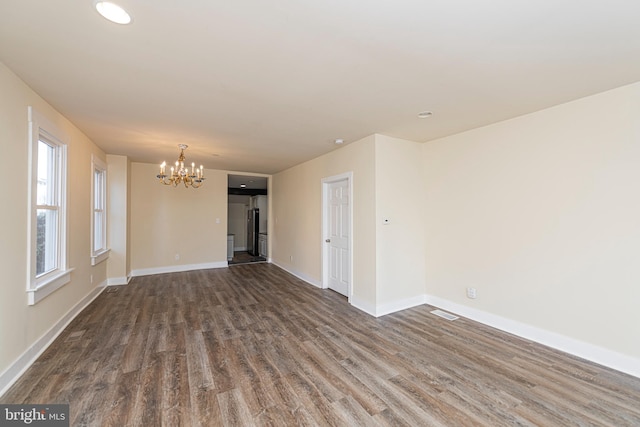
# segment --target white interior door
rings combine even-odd
[[[349,297],[351,271],[350,237],[351,231],[350,195],[349,182],[347,178],[340,180],[326,183],[325,192],[325,252],[327,261],[325,270],[327,287]]]

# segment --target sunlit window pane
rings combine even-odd
[[[104,212],[100,211],[96,211],[94,214],[95,233],[94,236],[94,246],[93,251],[96,252],[105,248],[104,235],[103,225],[104,219]]]
[[[93,190],[93,238],[92,251],[94,256],[107,250],[106,223],[106,165],[101,164],[94,159],[94,164],[93,181],[94,185]]]
[[[57,211],[49,209],[37,209],[36,246],[36,277],[53,270],[57,267],[57,229],[58,225],[57,218]]]
[[[51,205],[55,204],[55,175],[55,147],[52,146],[42,141],[38,141],[37,184],[37,199],[36,201],[38,205]]]
[[[94,209],[104,209],[104,171],[97,169],[94,172]]]

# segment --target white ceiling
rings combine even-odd
[[[225,0],[114,0],[131,12],[135,22],[127,27],[105,21],[93,8],[93,0],[0,0],[0,60],[108,153],[130,156],[132,160],[156,163],[178,157],[177,143],[188,143],[187,159],[211,168],[271,174],[335,149],[334,138],[345,138],[346,144],[376,132],[421,142],[513,117],[640,80],[640,0],[546,0],[528,1],[506,0],[318,0]],[[433,118],[417,119],[418,111],[433,110]]]

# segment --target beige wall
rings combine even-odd
[[[424,144],[423,151],[426,190],[425,194],[427,293],[448,300],[638,358],[640,351],[640,212],[640,88],[638,83],[504,122]],[[467,286],[477,287],[478,298],[472,301],[464,296]]]
[[[131,268],[134,275],[140,270],[166,268],[174,266],[194,265],[226,262],[227,210],[227,171],[205,170],[206,181],[203,186],[197,189],[180,187],[175,188],[161,185],[156,178],[158,171],[158,165],[142,163],[131,163],[131,229],[130,234]],[[180,256],[179,260],[174,259],[176,254]],[[216,223],[218,217],[220,222]]]
[[[108,171],[107,175],[108,181],[108,245],[111,250],[107,265],[107,272],[109,279],[109,284],[125,284],[130,273],[130,254],[128,250],[128,237],[130,226],[130,207],[129,203],[130,185],[130,161],[126,156],[112,155],[107,155]]]
[[[424,224],[422,206],[423,194],[422,157],[422,144],[380,135],[374,135],[297,166],[274,176],[274,208],[275,234],[273,240],[273,260],[283,267],[317,285],[322,285],[322,208],[321,179],[353,171],[353,207],[354,211],[353,238],[353,305],[378,315],[421,303],[424,295],[425,269]],[[383,225],[384,217],[390,220],[389,225]]]
[[[27,86],[0,62],[0,141],[3,156],[9,161],[4,162],[3,169],[7,176],[12,177],[12,181],[2,186],[2,199],[7,206],[0,210],[0,234],[2,241],[0,248],[0,269],[3,273],[0,289],[0,374],[8,368],[70,310],[101,283],[106,282],[106,262],[93,267],[90,262],[91,180],[91,158],[92,154],[105,161],[106,155],[83,134]],[[28,205],[27,195],[28,143],[27,109],[29,105],[69,135],[68,158],[68,235],[69,266],[76,269],[71,273],[71,282],[33,306],[27,306],[26,282],[27,227]]]
[[[374,166],[375,136],[370,136],[315,159],[274,175],[272,198],[270,203],[272,232],[270,239],[272,260],[297,275],[317,285],[321,285],[322,275],[322,192],[321,179],[353,171],[353,199],[354,223],[352,228],[354,245],[353,250],[353,299],[355,303],[374,307],[376,302],[375,289],[375,187]]]
[[[422,144],[381,135],[375,135],[375,151],[376,255],[377,315],[420,303],[424,294],[425,274],[425,265],[423,189],[424,183],[422,172]],[[388,224],[383,224],[385,219],[389,220]]]

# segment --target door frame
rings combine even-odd
[[[321,181],[322,189],[322,201],[321,205],[322,225],[321,245],[322,263],[322,288],[327,290],[329,281],[329,246],[324,241],[328,238],[329,222],[328,211],[329,188],[329,184],[341,181],[346,180],[349,193],[349,198],[348,213],[350,230],[348,240],[349,254],[348,258],[349,270],[348,300],[350,303],[353,293],[353,224],[353,172],[348,172],[323,178]]]

